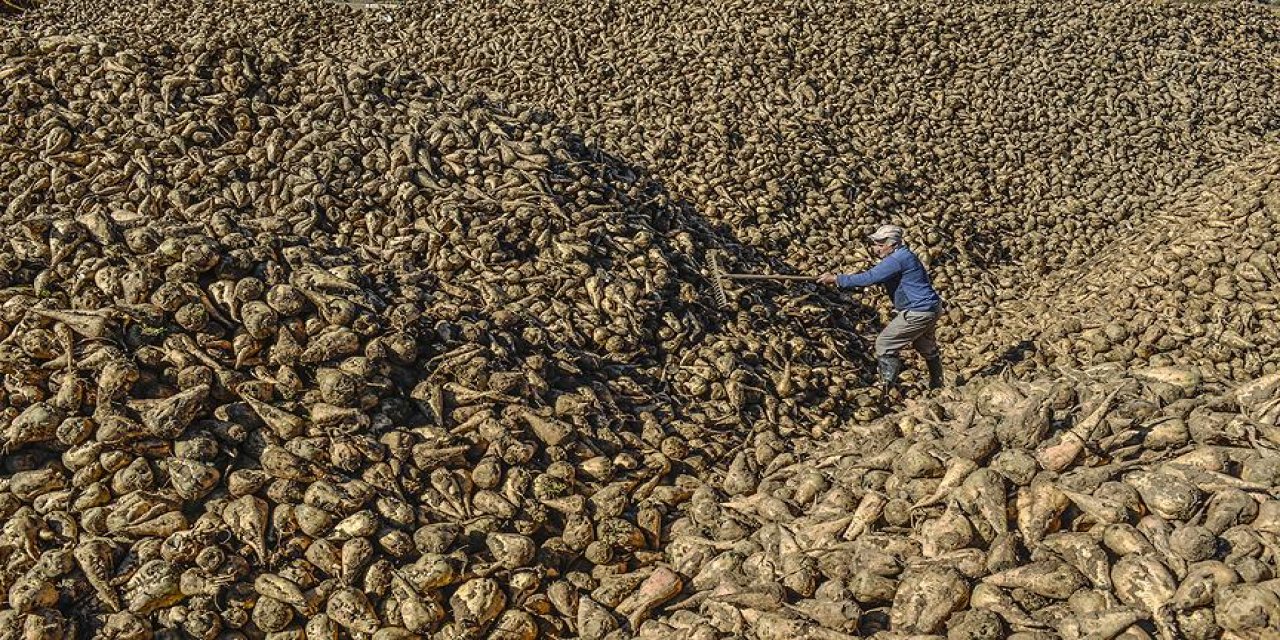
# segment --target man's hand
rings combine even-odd
[[[817,277],[816,281],[820,284],[829,285],[835,285],[837,280],[837,275],[833,273],[826,273]]]

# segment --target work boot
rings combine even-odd
[[[928,369],[929,379],[929,389],[940,389],[944,386],[942,361],[939,354],[925,360]]]
[[[897,388],[897,379],[903,367],[903,363],[901,359],[895,355],[879,356],[878,362],[878,366],[881,382],[881,402],[888,404],[891,400],[891,395]]]
[[[878,363],[878,370],[880,375],[880,379],[883,386],[895,386],[899,375],[903,367],[903,362],[898,356],[894,355],[879,356]]]

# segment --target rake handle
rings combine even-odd
[[[788,281],[797,281],[801,280],[808,281],[815,281],[815,277],[800,275],[778,275],[756,274],[728,273],[720,274],[722,278],[737,280],[765,280]]]

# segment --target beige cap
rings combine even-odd
[[[900,243],[904,232],[904,228],[894,225],[887,224],[879,226],[876,231],[869,236],[870,241],[881,242],[892,240]]]

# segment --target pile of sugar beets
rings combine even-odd
[[[731,313],[712,309],[703,258],[710,247],[760,269],[771,266],[730,242],[639,172],[592,149],[536,111],[494,105],[483,96],[387,66],[340,67],[321,61],[292,64],[269,51],[199,42],[134,49],[108,37],[14,35],[0,44],[0,77],[5,78],[0,170],[5,195],[0,236],[0,515],[0,637],[50,637],[497,637],[572,636],[590,628],[634,627],[684,586],[663,560],[671,521],[751,429],[777,434],[830,429],[854,413],[875,414],[857,344],[868,314],[825,298],[764,300]]]
[[[424,72],[552,113],[594,145],[645,170],[743,243],[806,273],[855,269],[864,263],[860,234],[889,219],[912,230],[911,240],[950,302],[949,321],[939,327],[945,341],[985,334],[993,305],[1025,299],[1027,286],[1072,265],[1088,264],[1107,244],[1126,240],[1194,180],[1249,153],[1280,127],[1280,77],[1274,65],[1280,13],[1254,2],[1194,2],[874,0],[757,2],[734,0],[673,4],[666,0],[590,1],[460,0],[381,3],[366,12],[319,0],[112,2],[101,0],[50,0],[24,18],[25,28],[36,34],[111,34],[135,43],[244,40],[294,61],[331,57],[339,67],[353,60]]]
[[[1169,367],[1128,370],[1112,365],[1030,383],[988,377],[909,406],[908,410],[852,429],[844,436],[792,452],[794,446],[759,437],[735,456],[718,487],[699,487],[670,531],[667,559],[678,574],[689,577],[686,598],[668,606],[660,623],[641,628],[642,637],[876,638],[1032,639],[1273,637],[1280,619],[1280,373],[1227,389],[1214,389],[1194,367]]]
[[[542,111],[512,106],[393,62],[341,63],[304,52],[204,38],[149,43],[4,25],[0,53],[0,448],[0,638],[324,638],[745,637],[1166,638],[1263,637],[1280,622],[1276,577],[1280,537],[1280,376],[1250,356],[1196,360],[1204,342],[1178,341],[1156,367],[1102,366],[1015,381],[988,376],[881,417],[859,347],[873,314],[814,290],[740,290],[730,311],[711,308],[704,256],[715,248],[746,270],[787,267],[733,240],[749,223],[728,230],[702,218],[649,174],[589,144]],[[1168,310],[1230,274],[1258,313],[1270,313],[1263,279],[1213,253],[1166,284]],[[1253,235],[1280,215],[1264,188],[1249,186],[1240,218]],[[1100,360],[1137,339],[1141,317],[1123,316],[1124,337],[1062,334],[1094,343]],[[981,233],[957,226],[960,248]]]
[[[1017,343],[1017,336],[1038,335],[1036,354],[1017,367],[1028,371],[1049,365],[1077,368],[1104,363],[1117,363],[1127,368],[1193,366],[1212,377],[1242,382],[1275,372],[1280,366],[1280,278],[1275,257],[1280,245],[1280,145],[1270,143],[1191,184],[1177,202],[1092,259],[1088,265],[1063,270],[1040,282],[1029,283],[1026,299],[1005,306],[972,326],[972,333],[953,343],[953,349],[972,355],[976,368],[999,358],[1001,346]]]

